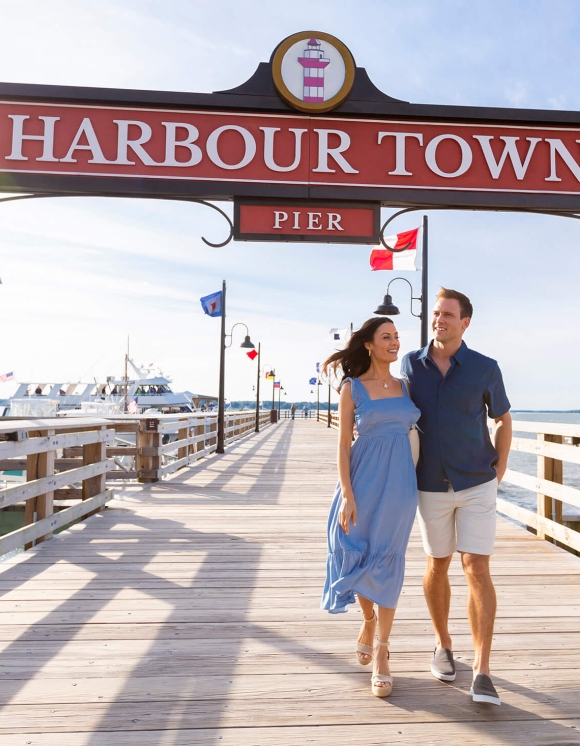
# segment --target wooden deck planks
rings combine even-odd
[[[379,701],[369,693],[370,672],[357,666],[352,653],[361,615],[353,608],[347,615],[331,616],[318,610],[324,570],[326,513],[335,483],[335,433],[312,421],[284,422],[238,444],[226,454],[198,464],[161,483],[124,487],[109,509],[34,550],[0,565],[0,745],[131,746],[221,744],[252,746],[349,743],[358,746],[373,744],[580,744],[580,560],[502,519],[492,566],[499,600],[493,658],[495,680],[505,705],[500,708],[474,705],[468,696],[472,647],[464,612],[466,588],[458,560],[452,565],[452,624],[459,674],[454,685],[437,683],[428,672],[433,637],[421,588],[424,556],[416,529],[409,545],[406,581],[392,636],[392,667],[396,687],[389,701]]]

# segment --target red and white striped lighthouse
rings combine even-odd
[[[309,40],[307,47],[304,51],[304,56],[298,58],[299,63],[303,66],[303,101],[316,103],[324,101],[324,70],[330,62],[330,59],[324,57],[324,53],[321,49],[321,43],[314,37]]]

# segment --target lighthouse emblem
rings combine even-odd
[[[337,107],[346,99],[353,85],[355,72],[355,64],[352,55],[346,46],[333,36],[322,32],[306,31],[287,38],[277,48],[272,57],[272,74],[277,91],[286,102],[300,111],[312,113],[324,113]]]
[[[298,61],[304,69],[303,86],[303,101],[317,103],[324,102],[324,78],[325,68],[330,64],[330,59],[324,57],[324,53],[321,47],[321,43],[313,36],[309,41],[302,57],[298,57]]]

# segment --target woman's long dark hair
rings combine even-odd
[[[322,369],[324,374],[328,374],[330,369],[338,379],[340,370],[342,374],[341,383],[346,377],[358,378],[369,369],[371,361],[368,349],[365,347],[365,343],[372,342],[377,329],[384,323],[394,323],[389,317],[374,317],[364,322],[360,328],[352,334],[345,348],[334,353],[323,363]]]

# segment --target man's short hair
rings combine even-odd
[[[460,318],[462,319],[467,317],[471,319],[473,315],[473,308],[472,304],[467,296],[460,292],[452,289],[441,287],[437,294],[437,299],[454,299],[458,301],[460,308]]]

